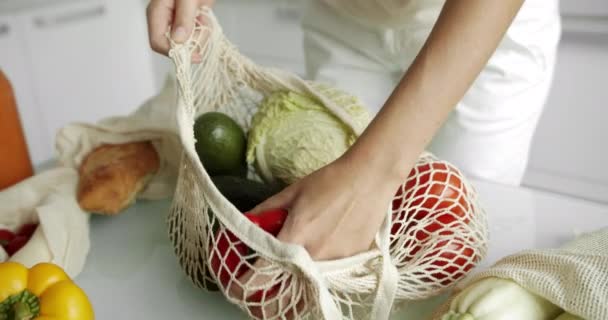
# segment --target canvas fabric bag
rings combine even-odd
[[[0,262],[9,261],[20,263],[29,268],[41,262],[53,263],[61,267],[71,277],[75,277],[82,271],[90,248],[89,231],[89,214],[82,211],[76,201],[75,196],[78,175],[76,171],[70,168],[52,168],[22,181],[0,192],[0,229],[6,228],[12,231],[17,231],[19,227],[27,223],[37,223],[38,227],[28,242],[10,258],[0,246]]]
[[[587,320],[603,320],[608,319],[608,227],[594,232],[581,235],[560,248],[554,249],[545,249],[527,250],[504,258],[495,263],[492,267],[476,275],[465,283],[461,283],[452,295],[450,299],[439,308],[432,319],[440,320],[442,315],[448,311],[451,302],[456,295],[468,285],[488,277],[495,277],[512,280],[527,290],[544,298],[568,312]]]

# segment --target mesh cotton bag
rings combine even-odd
[[[528,250],[503,258],[490,268],[476,275],[467,281],[467,285],[488,277],[496,277],[512,280],[527,290],[540,296],[570,313],[587,320],[603,320],[608,319],[608,227],[594,232],[582,235],[559,249]],[[434,315],[434,320],[440,320],[442,315],[448,310],[452,299],[448,300]],[[453,297],[465,287],[463,282],[454,292]]]
[[[169,54],[175,63],[178,85],[177,124],[183,152],[173,204],[168,220],[170,238],[181,266],[196,285],[208,289],[217,286],[226,297],[254,319],[387,319],[395,302],[424,298],[438,294],[465,275],[486,254],[486,216],[478,204],[475,191],[453,166],[426,153],[419,160],[406,182],[397,192],[384,224],[377,235],[374,246],[370,251],[340,260],[314,262],[303,247],[281,242],[252,223],[219,192],[197,156],[193,130],[194,119],[206,112],[219,111],[229,115],[248,132],[251,119],[261,100],[277,90],[288,90],[313,98],[327,108],[358,137],[367,124],[354,120],[347,111],[357,100],[328,86],[307,82],[289,73],[257,66],[237,51],[224,36],[211,10],[201,9],[194,32],[185,44],[173,44]],[[202,64],[190,63],[193,51],[201,55]],[[255,169],[250,168],[250,177],[256,177]]]

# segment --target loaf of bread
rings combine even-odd
[[[77,197],[79,204],[84,211],[101,214],[114,215],[121,212],[134,202],[138,193],[145,187],[151,177],[158,171],[160,162],[159,157],[152,143],[145,141],[114,145],[103,145],[90,152],[83,161],[79,169],[79,183],[77,193]]]

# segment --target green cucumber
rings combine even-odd
[[[252,209],[256,206],[277,193],[283,189],[278,186],[274,186],[236,176],[216,176],[211,178],[215,185],[223,196],[228,200],[241,212],[246,212]]]

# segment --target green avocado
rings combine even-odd
[[[195,148],[200,160],[204,167],[211,176],[222,175],[238,175],[244,173],[246,168],[245,162],[246,142],[246,136],[242,128],[230,117],[220,112],[208,112],[196,119],[193,130],[196,141]]]

